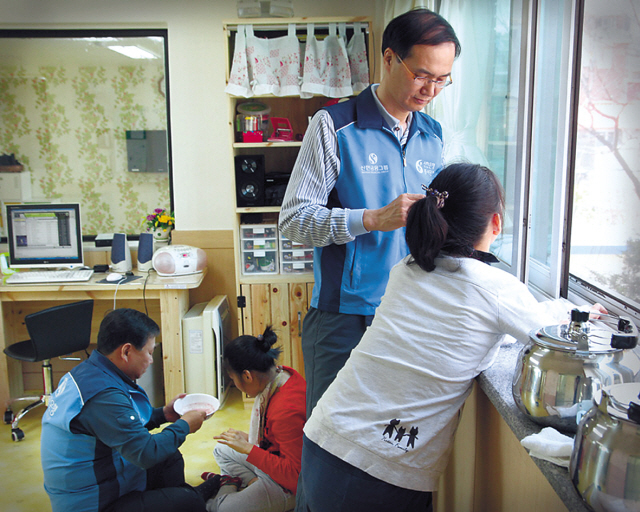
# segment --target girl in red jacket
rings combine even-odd
[[[301,464],[302,432],[306,416],[306,384],[304,378],[292,368],[277,366],[276,361],[281,352],[281,348],[274,348],[277,338],[271,327],[267,327],[264,333],[256,337],[245,335],[237,338],[224,347],[224,358],[228,373],[238,389],[255,399],[250,422],[249,433],[230,429],[213,438],[219,440],[213,454],[222,472],[220,492],[207,503],[207,511],[278,512],[294,509],[295,495]],[[203,473],[204,477],[215,475]]]

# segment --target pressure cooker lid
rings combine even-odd
[[[640,424],[640,383],[626,383],[609,386],[603,389],[603,393],[608,399],[607,406],[607,410],[610,415],[625,420],[630,420]]]
[[[592,353],[603,353],[614,352],[621,349],[612,346],[611,339],[613,332],[609,328],[591,325],[579,335],[584,338],[578,339],[575,334],[569,332],[569,325],[554,325],[541,328],[536,332],[534,341],[538,344],[547,348],[569,352],[581,351]]]
[[[571,312],[571,323],[544,327],[532,334],[532,338],[537,344],[551,349],[572,352],[591,353],[595,354],[613,352],[623,349],[633,348],[637,345],[638,333],[637,328],[629,319],[622,317],[615,317],[611,315],[602,315],[600,320],[589,320],[589,312],[575,309]],[[615,328],[609,324],[615,324]]]

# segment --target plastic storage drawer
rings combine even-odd
[[[314,250],[312,246],[298,243],[284,237],[280,237],[280,267],[281,274],[292,274],[313,273],[313,264]]]
[[[279,269],[278,265],[277,226],[274,224],[254,224],[250,225],[240,225],[240,242],[242,258],[242,273],[245,275],[268,274],[277,274]]]

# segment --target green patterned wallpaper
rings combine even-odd
[[[170,209],[169,173],[136,173],[127,171],[126,130],[166,130],[167,116],[166,101],[157,84],[164,79],[164,65],[162,59],[129,61],[135,65],[91,66],[74,64],[25,66],[0,64],[0,153],[14,154],[31,174],[31,201],[78,201],[82,206],[84,234],[123,232],[134,234],[141,232],[143,218],[157,207]]]

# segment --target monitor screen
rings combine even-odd
[[[83,251],[79,204],[75,203],[68,204],[14,204],[6,205],[7,235],[9,250],[9,266],[13,268],[56,268],[60,267],[69,268],[83,266]]]

